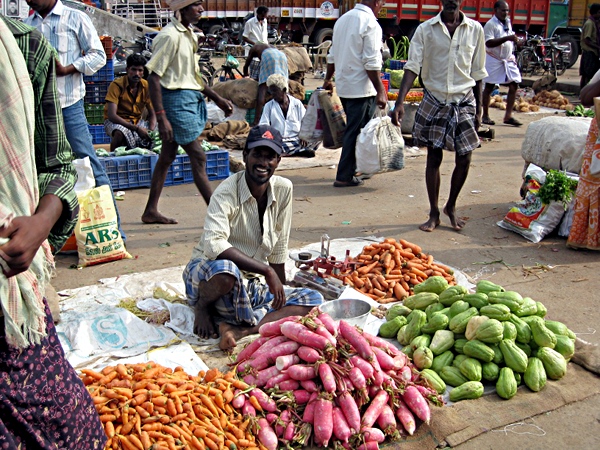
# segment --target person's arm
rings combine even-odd
[[[591,82],[583,88],[582,88],[580,93],[579,98],[582,104],[587,107],[594,107],[594,98],[600,96],[600,79],[594,82]]]
[[[335,73],[335,64],[333,63],[329,63],[328,61],[325,77],[323,83],[322,88],[329,91],[333,90],[333,82],[332,80]]]
[[[417,78],[417,74],[411,70],[405,69],[398,95],[394,108],[391,114],[392,123],[397,126],[400,126],[404,115],[404,102],[405,98],[409,91],[412,87],[415,79]]]
[[[77,38],[83,54],[66,67],[57,61],[57,75],[62,76],[79,72],[89,76],[94,74],[100,69],[106,65],[106,55],[102,44],[90,18],[85,13],[81,13],[78,18],[79,22],[79,26],[77,32]]]
[[[138,127],[134,124],[128,121],[117,115],[118,105],[112,102],[107,101],[107,116],[108,120],[114,123],[122,126],[132,131],[137,132]]]
[[[248,55],[246,58],[245,63],[243,67],[243,71],[242,72],[245,77],[249,76],[249,68],[252,61],[257,55],[258,54],[256,48],[253,46],[250,50]]]
[[[482,122],[482,88],[483,84],[482,80],[477,80],[475,85],[473,88],[473,93],[475,97],[476,105],[475,130],[478,130]]]
[[[204,85],[203,94],[211,100],[221,109],[222,109],[226,116],[230,116],[233,112],[233,105],[231,101],[222,97],[209,87]]]
[[[486,78],[488,74],[485,65],[486,58],[485,45],[485,39],[483,30],[480,30],[477,36],[476,45],[471,64],[471,76],[475,81],[475,86],[473,87],[473,91],[476,102],[476,109],[475,126],[477,131],[482,122],[482,115],[483,111],[482,104],[482,94],[483,82],[482,80]]]
[[[160,136],[162,141],[171,142],[173,139],[173,132],[172,127],[166,115],[163,105],[160,81],[161,77],[157,73],[151,72],[148,78],[149,87],[150,91],[150,95],[156,116]]]
[[[497,38],[488,40],[487,39],[485,43],[486,47],[493,48],[500,46],[504,43],[510,41],[516,44],[518,41],[518,37],[514,34],[510,34],[512,35],[508,35],[501,37]]]
[[[404,67],[404,74],[401,83],[397,99],[393,110],[391,114],[392,123],[399,127],[404,115],[404,104],[405,98],[422,68],[425,48],[423,25],[420,25],[416,30],[409,48],[408,59]]]
[[[267,89],[266,83],[261,83],[258,88],[258,92],[256,108],[255,113],[255,118],[253,126],[257,125],[260,119],[265,104]]]

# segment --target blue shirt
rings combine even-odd
[[[73,65],[79,73],[57,77],[57,85],[60,96],[61,107],[65,108],[74,104],[85,97],[85,84],[83,80],[83,75],[92,75],[106,65],[106,56],[102,44],[90,18],[85,13],[65,6],[62,1],[58,0],[52,11],[44,18],[37,12],[28,17],[24,22],[40,30],[55,50],[57,50],[60,63],[64,66]]]

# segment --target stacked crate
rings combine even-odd
[[[84,107],[90,133],[94,144],[105,144],[110,143],[110,137],[104,132],[104,117],[103,119],[105,99],[110,84],[114,79],[114,72],[112,54],[112,37],[108,36],[102,36],[101,40],[103,44],[107,59],[106,65],[92,76],[84,76],[84,81],[86,85],[86,94],[84,100]]]

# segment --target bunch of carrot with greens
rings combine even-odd
[[[428,423],[430,419],[429,402],[443,404],[442,399],[419,374],[406,355],[389,342],[365,332],[343,320],[336,322],[328,315],[315,308],[306,317],[294,316],[265,324],[259,328],[260,337],[249,344],[236,356],[237,375],[254,388],[247,393],[235,392],[245,398],[238,403],[246,417],[265,415],[257,420],[260,427],[259,440],[268,450],[301,448],[311,442],[322,447],[368,450],[377,449],[386,438],[399,439],[405,433],[414,434],[418,419]],[[259,408],[251,402],[253,395],[258,400]]]
[[[251,419],[246,419],[232,406],[236,389],[248,390],[249,386],[229,373],[223,374],[215,369],[191,377],[179,367],[174,370],[150,362],[143,364],[108,366],[100,372],[84,369],[81,376],[84,383],[93,400],[108,438],[106,449],[142,450],[178,449],[213,450],[226,449],[265,450],[256,440],[254,432],[250,429]]]

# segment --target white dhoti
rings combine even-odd
[[[512,82],[521,83],[521,75],[515,60],[514,56],[506,60],[497,59],[489,54],[486,54],[486,70],[488,73],[488,77],[484,79],[484,83],[495,84],[507,84]]]

